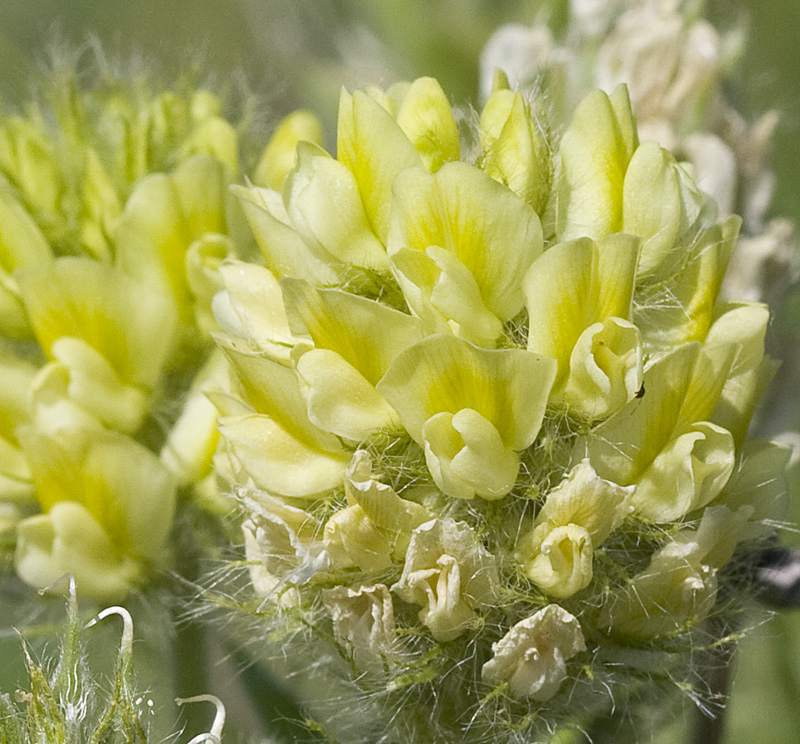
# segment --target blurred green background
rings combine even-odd
[[[191,61],[199,61],[215,82],[242,85],[260,96],[263,131],[294,107],[308,106],[320,114],[332,134],[339,87],[391,83],[425,74],[438,77],[456,105],[477,102],[477,58],[488,37],[501,23],[547,20],[556,27],[565,22],[565,2],[559,0],[295,0],[0,0],[0,96],[4,102],[22,101],[29,94],[31,74],[49,53],[98,38],[111,59],[138,57],[145,68],[171,76]],[[721,27],[744,21],[749,29],[747,47],[726,94],[750,118],[773,107],[783,114],[775,142],[773,165],[778,179],[772,213],[800,220],[800,57],[800,3],[796,0],[709,0],[707,15]],[[781,613],[749,634],[738,656],[732,703],[728,712],[726,742],[733,744],[800,741],[800,611]],[[792,334],[800,322],[800,294],[776,309],[775,334]],[[800,479],[795,471],[793,520],[800,521]],[[786,544],[800,544],[798,532],[786,529],[783,539]],[[764,616],[753,616],[752,623],[759,624]],[[675,731],[662,737],[674,741]]]

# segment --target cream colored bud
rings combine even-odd
[[[401,578],[391,589],[405,600],[421,606],[418,619],[429,628],[435,640],[444,642],[459,637],[477,617],[479,610],[493,602],[498,584],[498,575],[493,556],[483,548],[473,530],[465,523],[446,518],[429,521],[414,530],[407,553]]]
[[[308,110],[297,110],[284,118],[279,124],[264,150],[254,173],[253,182],[257,185],[280,191],[287,174],[295,167],[297,143],[307,141],[322,147],[324,143],[322,127],[317,117]]]

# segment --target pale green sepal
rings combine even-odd
[[[342,263],[360,266],[380,271],[389,268],[384,246],[374,233],[364,210],[355,178],[348,168],[319,147],[307,142],[298,144],[296,167],[287,175],[283,189],[284,201],[289,219],[306,244],[320,256],[326,252]]]
[[[631,158],[638,143],[635,124],[626,87],[620,84],[610,98],[604,91],[596,90],[589,94],[577,108],[560,144],[556,186],[551,196],[555,218],[555,236],[558,241],[569,240],[584,236],[594,239],[621,231],[622,225],[623,181]]]
[[[486,307],[503,321],[513,318],[523,307],[522,277],[542,250],[542,233],[539,218],[531,207],[516,195],[478,169],[465,163],[447,163],[435,174],[429,174],[421,169],[410,169],[401,174],[395,182],[395,197],[392,229],[388,246],[391,255],[402,248],[424,251],[431,246],[438,246],[452,252],[474,277]]]
[[[480,168],[493,178],[508,187],[531,205],[539,215],[544,211],[552,177],[551,158],[547,142],[528,104],[521,94],[507,89],[495,88],[485,104],[481,114],[479,135],[482,153],[479,159]]]
[[[466,523],[446,518],[432,520],[421,525],[414,530],[409,546],[400,580],[390,588],[405,601],[422,606],[418,616],[421,622],[429,628],[434,638],[441,643],[452,640],[461,635],[482,609],[495,603],[499,580],[495,559],[482,545],[477,535]]]
[[[407,89],[404,94],[395,118],[399,126],[417,150],[426,169],[431,172],[435,172],[447,162],[459,160],[460,145],[458,129],[452,110],[441,86],[434,78],[424,77],[415,80]]]
[[[486,308],[478,286],[472,274],[454,254],[437,246],[430,246],[424,252],[404,247],[392,255],[392,263],[405,297],[415,314],[423,320],[431,333],[449,330],[456,335],[480,346],[493,348],[502,332],[503,325],[500,319]]]
[[[298,375],[308,388],[305,394],[308,405],[308,414],[311,421],[320,428],[352,441],[358,442],[383,429],[399,429],[399,419],[393,409],[366,379],[337,353],[324,349],[309,349],[295,361]]]
[[[234,474],[238,482],[246,482],[249,478],[260,489],[282,496],[305,499],[315,499],[318,495],[341,485],[349,458],[345,451],[333,452],[328,449],[322,449],[316,442],[301,439],[293,433],[283,428],[279,422],[266,415],[253,414],[220,418],[218,422],[220,434]]]
[[[336,352],[372,385],[377,383],[400,352],[423,338],[423,325],[418,319],[375,301],[335,289],[316,289],[304,281],[286,278],[280,282],[284,297],[287,315],[292,332],[297,336],[311,339],[315,347]]]
[[[764,356],[764,341],[770,317],[768,306],[755,303],[731,303],[718,308],[718,316],[710,328],[704,345],[706,349],[729,345],[735,350],[731,367],[710,420],[730,430],[738,447],[744,442],[752,415],[767,385],[772,377],[773,367],[769,359]]]
[[[736,467],[715,503],[724,505],[735,511],[747,506],[754,510],[748,527],[747,538],[754,538],[773,528],[776,522],[785,519],[788,506],[789,487],[787,472],[791,455],[790,450],[773,442],[761,440],[749,440],[742,444],[737,454]]]
[[[17,543],[15,566],[18,576],[28,584],[38,588],[51,586],[67,573],[73,576],[80,596],[104,603],[121,602],[141,579],[141,568],[137,563],[119,553],[113,541],[83,505],[69,500],[54,505],[50,512],[25,519],[17,523]]]
[[[666,279],[676,271],[685,259],[689,246],[685,244],[688,232],[701,214],[704,198],[689,175],[670,153],[654,142],[645,142],[634,153],[625,176],[623,195],[623,231],[641,237],[643,241],[637,275],[645,281],[658,281]]]
[[[654,553],[647,568],[632,578],[627,585],[606,597],[597,620],[599,626],[606,629],[612,636],[624,641],[639,641],[678,633],[686,629],[687,624],[701,621],[713,607],[716,599],[718,569],[729,560],[744,532],[752,509],[745,507],[735,512],[723,506],[706,508],[698,529],[682,529],[663,547]]]
[[[385,242],[388,231],[392,197],[392,187],[397,175],[408,167],[422,166],[422,159],[418,151],[391,115],[381,104],[363,92],[357,91],[351,95],[343,89],[340,96],[337,138],[337,159],[351,171],[357,183],[362,202],[373,229],[381,241]]]
[[[264,258],[268,269],[277,277],[290,276],[305,279],[317,285],[334,284],[339,276],[334,265],[328,262],[325,256],[319,256],[310,249],[291,225],[280,193],[269,189],[250,188],[234,185],[230,189],[238,199],[247,221]]]
[[[714,317],[714,308],[731,253],[735,245],[741,224],[741,218],[734,215],[724,222],[702,230],[693,243],[685,264],[670,281],[668,286],[656,286],[642,295],[637,303],[634,321],[641,329],[646,347],[657,349],[705,339]]]
[[[436,413],[423,424],[422,433],[427,466],[435,483],[444,494],[457,498],[472,499],[476,494],[487,500],[495,500],[507,494],[515,484],[519,467],[519,459],[514,451],[505,446],[495,426],[479,413],[471,408],[463,408],[455,414],[447,412]]]
[[[423,427],[430,418],[442,412],[456,414],[467,407],[473,409],[496,428],[505,447],[518,451],[530,446],[539,431],[555,373],[556,364],[554,360],[521,350],[484,350],[454,336],[436,335],[427,338],[407,349],[398,356],[377,386],[378,390],[397,411],[406,430],[420,445],[424,445]]]
[[[707,504],[719,495],[734,469],[735,453],[733,438],[728,431],[708,422],[699,422],[692,425],[690,430],[677,436],[656,457],[637,482],[632,502],[638,515],[647,520],[657,522],[667,522],[676,521],[688,513]]]
[[[322,146],[323,142],[322,124],[314,114],[306,110],[297,110],[286,116],[279,124],[266,146],[257,165],[253,178],[253,184],[280,191],[287,175],[295,167],[296,149],[298,142],[307,141]]]

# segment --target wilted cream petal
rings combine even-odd
[[[295,604],[300,598],[292,587],[304,584],[313,578],[318,571],[326,569],[329,563],[320,537],[320,526],[318,521],[306,511],[285,503],[279,498],[247,489],[238,492],[248,517],[242,525],[247,543],[247,559],[251,562],[250,571],[257,577],[258,583],[255,588],[264,598],[275,598],[285,605]]]
[[[381,673],[390,662],[387,658],[397,653],[398,643],[395,631],[394,612],[389,589],[383,584],[363,585],[356,587],[338,586],[323,592],[323,602],[332,616],[335,641],[351,654],[355,665],[358,669],[374,674]]]
[[[371,458],[366,450],[356,450],[348,467],[345,483],[345,489],[348,500],[359,505],[378,528],[388,531],[394,535],[394,540],[400,543],[400,548],[404,554],[412,530],[433,518],[433,514],[422,505],[399,496],[390,486],[380,482],[372,471]]]
[[[482,677],[485,682],[496,686],[508,682],[510,692],[515,698],[529,697],[539,701],[546,701],[554,696],[567,676],[566,661],[587,648],[578,620],[559,605],[551,604],[525,619],[515,624],[502,639],[493,645],[493,658],[483,666]]]
[[[406,601],[422,606],[419,615],[420,621],[428,627],[436,640],[445,642],[461,635],[480,609],[494,601],[498,579],[494,558],[482,546],[473,530],[465,523],[446,518],[429,521],[415,529],[408,549],[401,579],[390,588]]]
[[[388,534],[375,526],[361,506],[355,505],[335,512],[325,524],[324,541],[326,552],[330,557],[332,566],[337,569],[349,568],[355,566],[364,571],[382,571],[392,566],[393,547]]]

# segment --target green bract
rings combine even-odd
[[[438,83],[428,78],[382,91],[341,93],[336,158],[311,142],[297,141],[294,167],[284,176],[287,147],[311,129],[304,113],[280,126],[267,150],[280,158],[263,187],[235,189],[267,264],[226,263],[213,309],[224,332],[217,337],[233,371],[230,388],[213,396],[222,415],[216,469],[230,480],[244,507],[247,557],[261,612],[278,625],[299,615],[321,639],[332,638],[364,690],[403,704],[389,715],[397,741],[476,741],[488,732],[498,741],[532,729],[541,738],[574,710],[600,711],[638,677],[642,643],[677,678],[719,590],[736,591],[725,570],[735,552],[752,547],[784,490],[785,455],[772,444],[746,441],[747,424],[775,365],[763,355],[767,310],[759,304],[721,302],[716,297],[739,226],[735,217],[717,223],[714,204],[695,184],[690,170],[653,142],[640,143],[626,88],[589,94],[556,141],[536,119],[537,104],[509,90],[501,73],[480,118],[477,156],[461,160],[455,120]],[[424,730],[404,716],[433,721]]]

